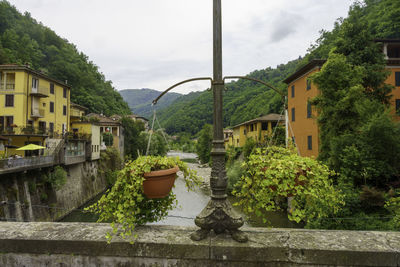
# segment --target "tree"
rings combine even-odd
[[[135,160],[139,156],[138,152],[144,151],[146,148],[146,143],[144,137],[141,133],[145,130],[144,123],[140,121],[134,121],[128,117],[124,117],[121,119],[121,123],[124,130],[124,150],[125,154]]]
[[[372,93],[374,88],[384,88],[379,85],[374,86],[370,82],[368,88],[363,87],[368,83],[364,78],[372,71],[364,66],[350,64],[348,59],[352,55],[337,54],[335,50],[330,53],[328,60],[319,72],[312,76],[312,79],[322,93],[312,101],[319,113],[318,122],[320,130],[321,148],[319,158],[328,164],[333,169],[341,174],[341,182],[350,183],[356,186],[365,185],[370,185],[382,187],[397,175],[400,170],[399,160],[400,150],[400,141],[398,140],[399,126],[394,122],[385,105],[386,96],[381,90],[378,94]]]
[[[199,133],[199,136],[198,141],[196,145],[196,151],[198,155],[201,162],[204,163],[208,163],[210,160],[210,154],[212,146],[212,126],[209,124],[205,124],[202,129]]]

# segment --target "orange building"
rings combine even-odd
[[[288,86],[288,96],[289,136],[295,143],[301,156],[313,157],[317,157],[319,152],[319,131],[316,119],[318,114],[311,107],[308,101],[319,94],[318,88],[307,79],[313,74],[320,70],[326,60],[313,60],[288,77],[284,81]],[[376,41],[382,43],[382,50],[387,60],[387,64],[386,69],[391,71],[390,75],[385,82],[396,87],[392,90],[391,106],[393,107],[392,112],[396,120],[400,120],[400,40],[393,40],[381,39]]]

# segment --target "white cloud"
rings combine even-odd
[[[8,0],[22,12],[28,11],[36,19],[54,30],[57,34],[73,43],[94,62],[117,89],[134,88],[152,88],[158,90],[166,89],[172,84],[191,77],[212,76],[212,1],[184,0],[115,0]],[[351,0],[284,0],[276,1],[254,0],[231,0],[222,2],[223,32],[223,52],[224,74],[229,75],[243,75],[255,70],[284,63],[306,53],[306,49],[317,38],[319,29],[331,29],[335,20],[339,17],[346,16]],[[186,93],[192,90],[203,90],[208,87],[209,83],[196,83],[176,88],[177,92]]]

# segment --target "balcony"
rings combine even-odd
[[[15,89],[15,83],[5,83],[7,84],[1,83],[0,86],[0,90],[5,91],[14,91]]]
[[[0,174],[10,173],[18,171],[22,171],[27,170],[39,168],[51,166],[55,164],[53,155],[49,156],[34,157],[18,158],[12,158],[1,160],[0,161]]]
[[[43,118],[45,115],[45,109],[37,109],[39,110],[34,110],[31,115],[32,118]]]
[[[6,136],[18,135],[29,136],[48,136],[49,134],[50,133],[50,136],[57,136],[53,138],[61,138],[59,134],[55,133],[51,133],[50,132],[49,129],[43,129],[35,127],[29,126],[15,127],[7,126],[3,128],[0,127],[0,134]]]
[[[81,112],[79,110],[71,109],[70,112],[70,117],[79,118],[81,117]]]
[[[32,87],[31,90],[30,94],[31,96],[42,97],[49,97],[49,88],[48,88],[44,86],[39,86],[38,88]]]

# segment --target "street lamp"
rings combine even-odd
[[[212,85],[213,97],[214,102],[213,111],[213,138],[211,154],[212,160],[212,168],[210,181],[211,189],[211,199],[207,205],[195,219],[195,224],[201,228],[191,235],[191,239],[197,241],[201,240],[207,237],[211,229],[217,234],[227,232],[231,235],[233,239],[239,242],[246,242],[249,238],[239,229],[244,223],[243,218],[234,211],[231,204],[227,198],[226,190],[227,186],[227,181],[225,165],[225,151],[223,131],[223,92],[225,88],[225,79],[233,79],[238,78],[247,79],[262,83],[282,95],[276,88],[262,81],[248,77],[236,76],[231,76],[223,78],[222,71],[222,47],[221,14],[221,0],[213,0],[213,78],[207,77],[189,79],[173,85],[158,96],[153,102],[154,105],[162,96],[175,87],[188,82],[199,80],[210,80]]]

